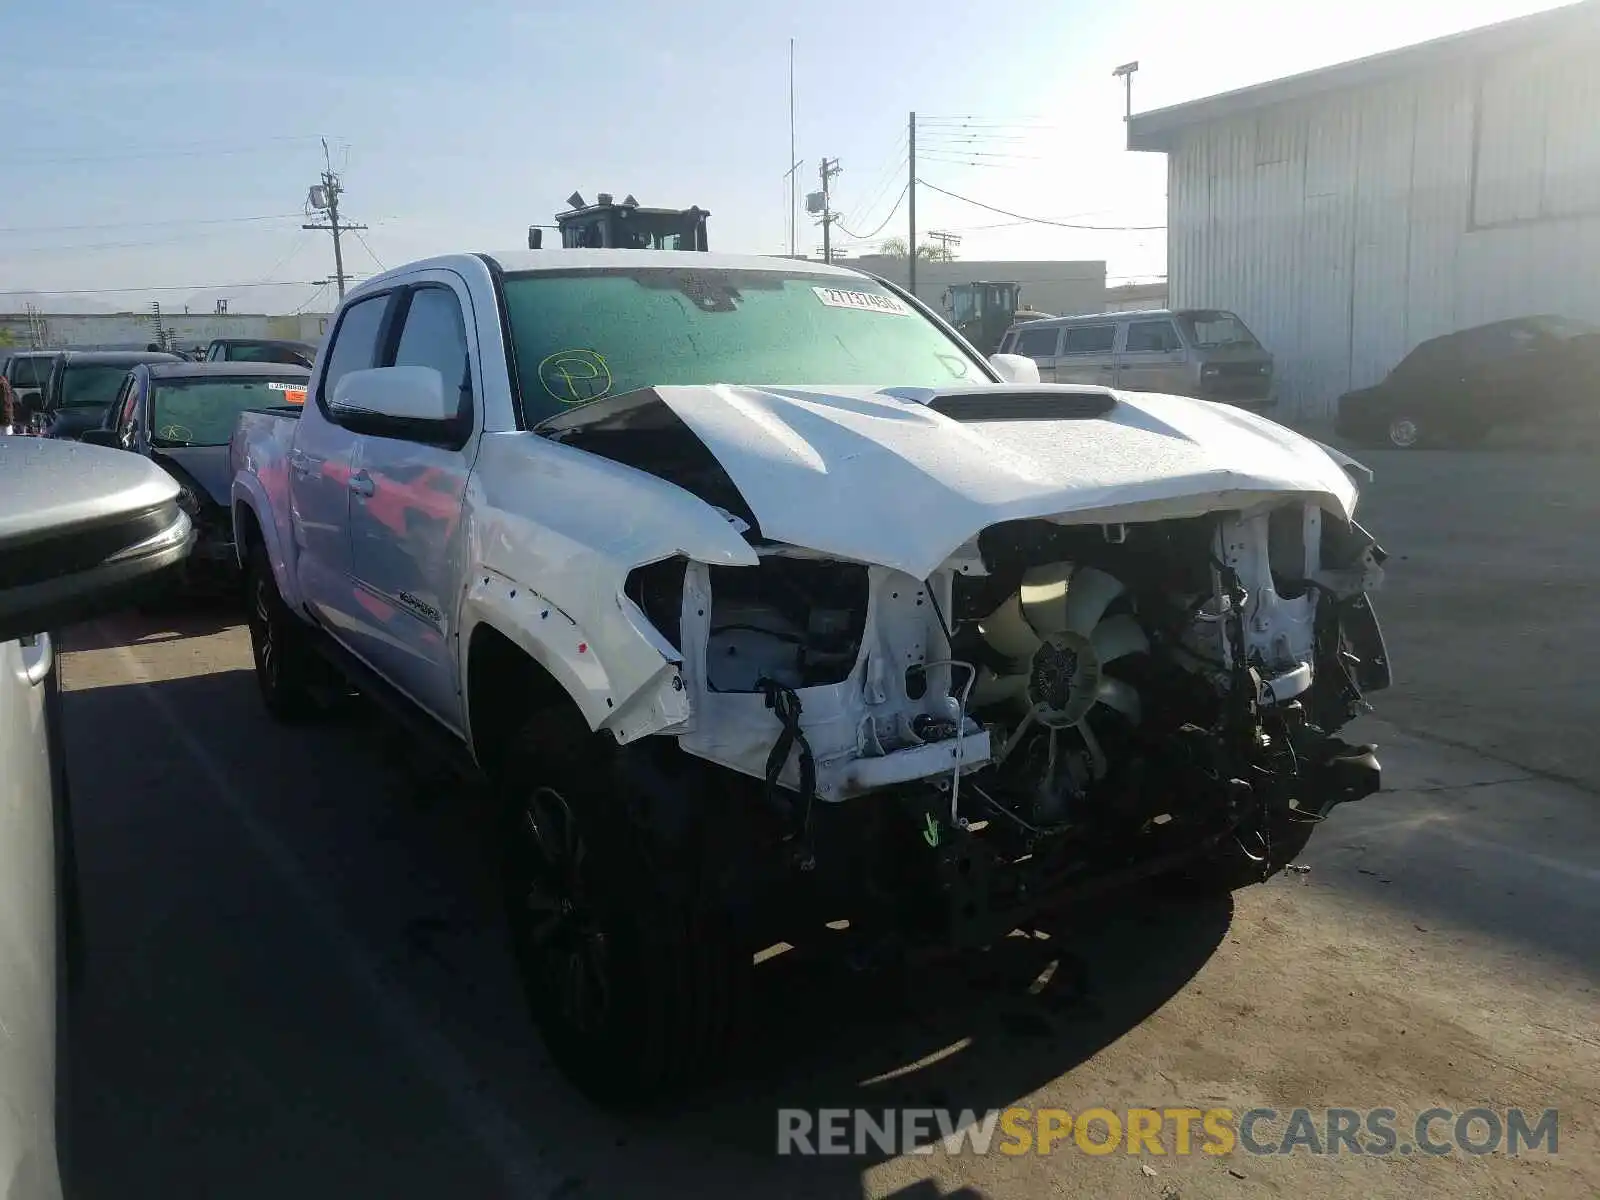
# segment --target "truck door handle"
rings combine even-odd
[[[54,660],[53,644],[48,634],[40,634],[21,639],[25,664],[23,676],[27,683],[34,686],[41,684],[50,673]]]
[[[374,482],[368,473],[363,469],[350,476],[348,485],[351,492],[363,497],[370,497],[374,494],[375,488]]]

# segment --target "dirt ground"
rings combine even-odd
[[[1600,1193],[1600,760],[1588,736],[1600,714],[1600,561],[1594,532],[1600,485],[1593,458],[1503,452],[1369,456],[1379,475],[1362,516],[1394,556],[1381,610],[1399,680],[1355,733],[1381,744],[1386,791],[1334,814],[1293,873],[1219,903],[1106,899],[965,961],[867,981],[789,953],[761,967],[761,1034],[719,1086],[670,1114],[623,1120],[595,1113],[556,1076],[525,1017],[504,949],[478,800],[438,782],[383,719],[359,712],[332,724],[288,731],[267,722],[258,703],[239,617],[225,608],[110,621],[74,631],[65,667],[69,743],[89,942],[89,981],[73,1019],[69,1194],[95,1198],[812,1196],[935,1197],[1589,1197]],[[983,1110],[1010,1107],[1395,1108],[1401,1133],[1426,1108],[1560,1109],[1557,1152],[1370,1156],[1089,1156],[1067,1141],[1050,1154],[777,1157],[777,1109],[904,1106]]]

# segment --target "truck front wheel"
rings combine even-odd
[[[317,662],[305,633],[279,594],[265,549],[258,543],[250,548],[245,571],[245,599],[256,678],[265,705],[272,717],[287,723],[302,722],[319,711],[313,687]]]
[[[607,758],[616,750],[606,735],[591,735],[581,722],[540,715],[522,729],[506,757],[502,773],[504,886],[512,943],[529,1004],[553,1061],[579,1090],[606,1107],[627,1108],[648,1104],[693,1082],[699,1071],[717,1062],[736,1029],[753,964],[713,910],[687,901],[662,884],[660,855],[648,853],[634,807],[619,795]]]

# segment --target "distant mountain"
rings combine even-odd
[[[107,314],[125,310],[114,305],[101,302],[86,296],[25,292],[20,294],[0,295],[0,314],[21,314],[26,312],[29,306],[42,313],[67,314]]]

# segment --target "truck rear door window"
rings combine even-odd
[[[1116,328],[1114,324],[1072,327],[1065,330],[1061,352],[1064,355],[1073,355],[1103,353],[1110,353],[1114,347]]]
[[[1024,329],[1018,334],[1017,353],[1035,359],[1057,357],[1060,332],[1059,328],[1044,328],[1042,329]]]

